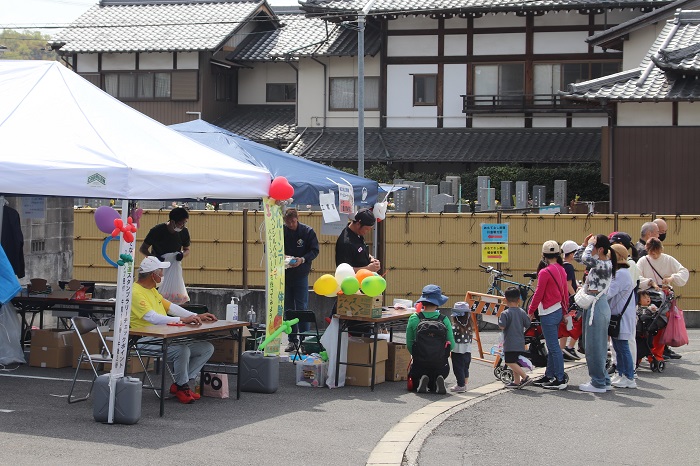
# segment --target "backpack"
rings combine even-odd
[[[419,322],[416,328],[416,336],[413,344],[412,353],[414,362],[423,366],[440,366],[446,364],[449,351],[447,348],[447,328],[444,322],[445,316],[440,316],[436,319],[427,318],[422,312],[418,312]]]

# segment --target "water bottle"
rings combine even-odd
[[[195,385],[194,390],[196,394],[200,394],[200,390],[201,380],[200,375],[198,374],[195,379]]]
[[[256,314],[254,310],[252,304],[247,314],[247,321],[251,323],[254,327],[256,324]]]
[[[238,297],[231,297],[231,303],[227,305],[226,310],[226,321],[238,321]]]

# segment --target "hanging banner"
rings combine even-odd
[[[339,213],[350,214],[354,212],[354,198],[353,189],[351,185],[338,184],[339,194]]]
[[[273,198],[264,197],[263,201],[265,212],[265,232],[267,284],[266,289],[266,336],[270,335],[279,328],[284,317],[284,303],[285,281],[284,258],[283,216],[281,208]],[[280,338],[278,337],[265,347],[264,354],[278,355],[280,351]]]
[[[501,263],[508,262],[508,244],[496,243],[487,243],[482,245],[482,263]]]

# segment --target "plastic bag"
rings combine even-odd
[[[329,358],[326,385],[330,388],[342,387],[345,385],[346,365],[341,364],[339,367],[338,387],[335,386],[335,375],[336,361],[339,351],[337,343],[339,327],[339,319],[333,317],[330,324],[321,337],[321,344],[326,350]],[[341,342],[340,355],[341,361],[347,361],[347,354],[348,336],[347,332],[343,332],[341,336]]]
[[[16,363],[26,363],[20,341],[21,339],[21,328],[20,317],[13,306],[9,303],[5,303],[0,309],[0,365],[6,365]]]
[[[532,362],[526,357],[522,355],[518,355],[518,365],[524,369],[528,371],[530,371],[534,370],[534,366]]]
[[[689,340],[682,310],[676,306],[674,301],[671,309],[667,314],[668,322],[664,332],[660,339],[660,343],[673,347],[677,347],[689,344]]]
[[[185,286],[182,273],[182,267],[181,262],[174,259],[177,253],[168,253],[163,255],[164,260],[171,264],[169,268],[165,269],[162,283],[158,291],[167,300],[178,305],[188,302],[190,299]]]

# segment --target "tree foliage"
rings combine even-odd
[[[8,48],[0,58],[14,60],[57,60],[57,55],[53,50],[48,50],[47,43],[50,38],[48,35],[43,35],[38,31],[18,31],[10,29],[5,29],[0,32],[0,44]]]

